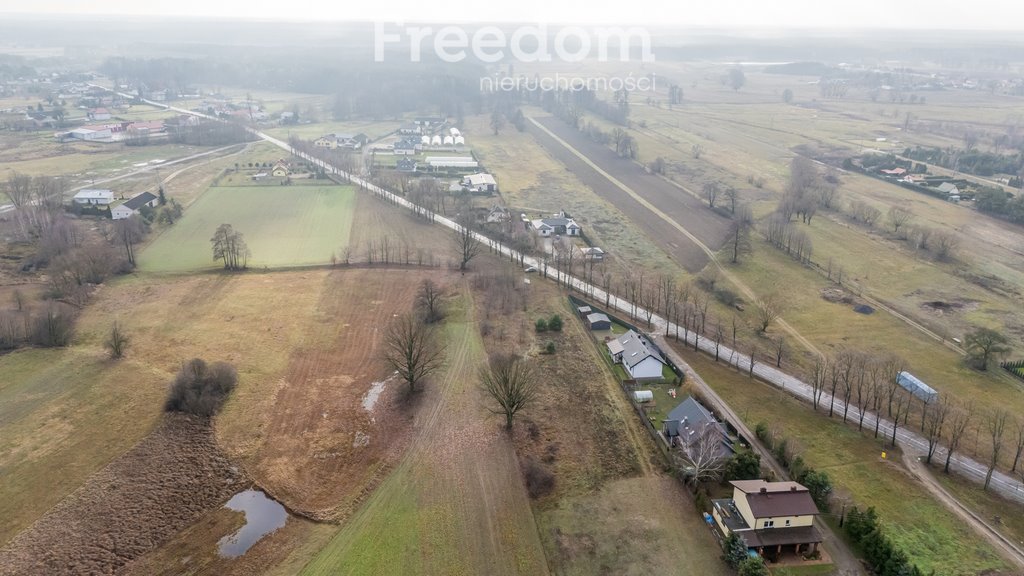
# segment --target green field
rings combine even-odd
[[[228,223],[243,234],[252,254],[248,265],[253,268],[295,266],[328,263],[332,253],[341,251],[348,242],[355,202],[355,191],[352,187],[330,186],[301,186],[254,187],[212,187],[188,209],[184,217],[160,235],[139,255],[140,270],[152,272],[182,272],[216,268],[220,265],[212,259],[210,240],[219,224]]]

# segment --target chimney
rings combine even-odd
[[[791,492],[796,492],[797,490],[797,489],[796,485],[791,485],[790,490],[791,488]]]
[[[767,492],[767,488],[763,486],[760,489],[760,493],[762,494],[766,494]]]

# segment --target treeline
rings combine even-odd
[[[799,455],[793,455],[787,439],[776,435],[765,422],[758,422],[755,427],[755,435],[772,453],[778,463],[789,472],[791,477],[806,488],[820,511],[827,512],[831,506],[830,498],[833,491],[831,479],[826,472],[819,471],[807,465]]]
[[[221,146],[254,141],[258,139],[242,125],[232,122],[201,121],[197,124],[179,125],[175,123],[167,123],[166,128],[169,142],[197,146]]]
[[[998,189],[987,189],[978,193],[975,198],[975,207],[982,212],[1006,219],[1017,224],[1024,224],[1024,193],[1019,193],[1015,196]]]
[[[75,317],[74,307],[58,302],[49,302],[39,309],[34,309],[21,292],[15,290],[11,309],[0,310],[0,350],[11,350],[28,345],[44,347],[58,347],[67,345],[72,337]]]
[[[416,62],[396,58],[383,62],[367,61],[355,58],[346,59],[335,52],[329,54],[321,50],[274,50],[254,48],[246,51],[216,54],[206,58],[148,58],[110,57],[101,65],[100,71],[119,82],[155,89],[168,89],[173,94],[185,93],[201,86],[235,85],[260,89],[335,95],[332,111],[337,120],[354,117],[389,118],[413,111],[430,110],[461,118],[467,104],[478,113],[480,106],[479,78],[488,75],[481,65],[469,61],[456,64],[427,60]]]
[[[1013,176],[1019,180],[1019,175],[1024,168],[1024,150],[1011,155],[998,154],[973,148],[963,149],[928,147],[917,146],[912,148],[908,147],[903,152],[902,156],[921,162],[937,165],[948,169],[957,170],[978,176],[989,177],[998,174],[1005,174]]]

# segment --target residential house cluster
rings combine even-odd
[[[334,149],[360,150],[365,145],[369,142],[369,137],[362,133],[357,134],[343,133],[335,133],[322,136],[314,141],[314,145],[321,148]]]

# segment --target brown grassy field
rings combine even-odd
[[[209,509],[218,505],[246,485],[247,479],[218,448],[208,421],[179,414],[168,414],[154,431],[126,453],[116,458],[81,487],[0,550],[0,574],[13,575],[32,573],[61,574],[112,573],[194,521]]]

